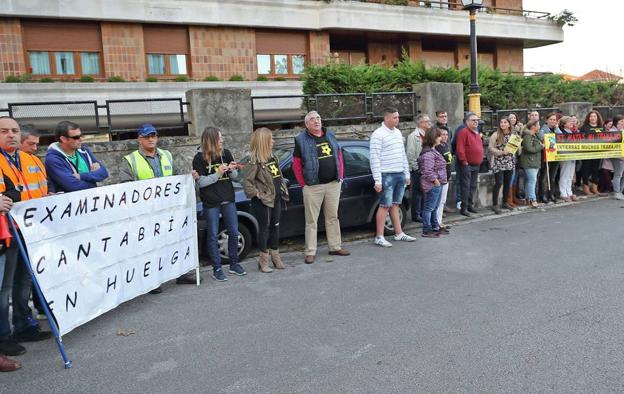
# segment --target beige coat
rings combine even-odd
[[[248,198],[258,197],[264,205],[272,208],[274,205],[275,197],[276,193],[272,175],[268,166],[264,163],[251,162],[246,165],[248,169],[245,176],[243,184],[244,192]],[[283,201],[289,201],[289,195],[281,170],[278,166],[281,181],[280,190]]]

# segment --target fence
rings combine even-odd
[[[402,119],[414,118],[419,114],[418,105],[419,96],[412,92],[382,92],[373,94],[357,93],[328,94],[306,95],[270,96],[253,96],[251,100],[254,125],[285,124],[302,123],[306,113],[313,110],[318,112],[326,123],[332,123],[353,121],[362,122],[371,122],[383,118],[383,109],[388,106],[397,108]],[[279,109],[274,109],[277,105],[281,104]]]
[[[63,120],[70,120],[80,125],[82,133],[93,134],[108,133],[111,139],[120,138],[123,134],[131,132],[133,136],[136,129],[141,123],[153,123],[160,131],[171,131],[175,134],[181,134],[188,135],[188,123],[185,119],[185,106],[189,106],[179,98],[163,98],[147,99],[106,100],[105,105],[98,105],[97,101],[72,101],[9,103],[7,109],[0,109],[0,113],[4,112],[16,119],[19,123],[31,125],[45,137],[52,135],[57,123]]]

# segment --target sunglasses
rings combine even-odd
[[[81,134],[73,136],[68,136],[65,138],[69,138],[75,140],[79,140],[83,137],[82,136]]]

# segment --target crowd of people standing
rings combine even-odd
[[[597,111],[589,112],[580,126],[574,115],[548,114],[541,126],[538,112],[530,112],[528,122],[524,126],[513,113],[499,119],[497,128],[487,139],[487,150],[484,156],[484,139],[477,114],[468,111],[463,123],[452,133],[447,123],[448,115],[445,111],[437,111],[435,124],[426,114],[416,117],[417,128],[405,138],[398,128],[399,114],[396,108],[386,108],[383,113],[383,122],[370,136],[370,168],[379,202],[376,217],[375,245],[390,248],[393,244],[384,237],[384,225],[388,215],[393,223],[395,242],[412,242],[417,239],[403,232],[399,212],[406,189],[411,187],[411,215],[413,221],[422,222],[422,238],[436,238],[450,234],[450,227],[443,224],[444,213],[455,211],[446,205],[452,168],[456,169],[455,195],[461,215],[469,216],[477,211],[474,204],[479,174],[485,156],[494,177],[492,208],[497,215],[522,203],[535,207],[552,202],[577,200],[574,185],[588,195],[613,191],[614,198],[624,200],[624,158],[555,162],[549,163],[544,158],[544,135],[624,131],[624,115],[604,121]],[[14,202],[93,188],[109,176],[108,170],[82,142],[81,126],[69,121],[60,122],[55,129],[55,142],[48,147],[44,163],[35,155],[40,137],[33,128],[19,125],[12,117],[0,117],[0,213],[9,213]],[[295,137],[292,170],[303,191],[305,219],[305,264],[314,264],[317,252],[317,223],[322,208],[330,256],[349,256],[350,252],[342,247],[338,210],[344,167],[342,151],[335,134],[323,127],[319,113],[312,111],[305,116],[305,129]],[[233,182],[242,167],[224,145],[222,132],[214,126],[203,129],[198,153],[193,157],[191,174],[196,183],[207,224],[207,249],[212,265],[213,278],[220,283],[228,279],[222,265],[217,237],[222,222],[230,235],[238,234],[238,222]],[[273,134],[268,128],[260,128],[251,133],[248,164],[243,177],[244,192],[250,200],[251,211],[258,222],[257,244],[259,251],[258,268],[263,274],[285,269],[279,250],[279,228],[283,205],[289,201],[289,194],[279,162],[273,153]],[[0,244],[0,371],[12,371],[20,368],[20,363],[7,357],[21,355],[27,350],[19,343],[49,339],[52,333],[41,329],[37,320],[43,312],[36,296],[33,300],[38,313],[34,316],[28,304],[32,293],[31,278],[17,252],[17,245],[5,239]],[[138,149],[125,156],[119,169],[121,183],[179,174],[172,153],[158,147],[158,132],[153,125],[144,124],[137,131]],[[229,274],[243,276],[247,273],[239,261],[237,236],[228,236]],[[185,274],[175,281],[179,284],[197,283],[191,274]],[[9,299],[13,305],[12,320],[9,319]],[[160,293],[162,289],[156,288],[149,293]]]

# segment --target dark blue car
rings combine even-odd
[[[374,183],[369,164],[369,142],[362,140],[338,140],[343,152],[344,168],[344,178],[342,186],[338,216],[340,220],[341,228],[347,228],[371,223],[374,225],[375,214],[378,206],[378,199],[374,188]],[[286,238],[303,235],[305,230],[305,222],[302,189],[295,177],[292,168],[292,153],[293,149],[292,145],[275,148],[274,153],[278,160],[282,171],[288,185],[290,200],[283,209],[280,225],[280,238]],[[244,167],[234,181],[239,224],[239,245],[238,252],[241,259],[245,258],[255,243],[258,229],[257,221],[251,213],[250,199],[245,196],[241,185],[245,172]],[[198,203],[200,251],[200,255],[206,256],[205,227],[200,211],[202,205]],[[223,227],[218,236],[219,247],[222,258],[227,259],[227,232]],[[400,212],[401,223],[405,224],[407,216],[406,212],[409,208],[409,199],[406,192]],[[324,230],[324,221],[322,211],[318,223],[319,232]],[[393,231],[389,217],[386,221],[386,232],[392,235]],[[245,164],[249,158],[243,158],[240,163]]]

